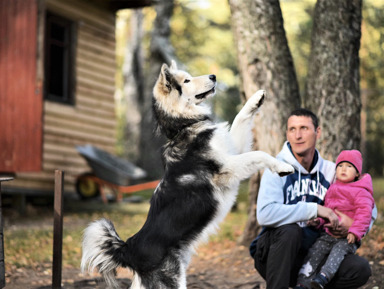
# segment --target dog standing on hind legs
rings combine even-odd
[[[102,219],[92,223],[85,229],[83,243],[82,270],[92,271],[96,269],[103,275],[109,287],[118,288],[115,276],[117,267],[130,268],[134,274],[131,288],[140,289],[186,289],[186,271],[192,254],[197,246],[216,230],[235,202],[240,181],[248,178],[259,170],[265,168],[282,175],[293,173],[292,166],[276,159],[264,152],[251,150],[251,132],[253,117],[265,99],[265,91],[259,90],[249,99],[236,117],[230,130],[227,124],[215,124],[210,117],[210,110],[204,103],[205,99],[215,94],[216,80],[215,74],[193,77],[186,72],[178,69],[173,61],[171,66],[163,65],[153,91],[153,111],[160,131],[167,139],[163,155],[165,174],[152,196],[146,222],[138,233],[124,241],[119,237],[111,221]]]

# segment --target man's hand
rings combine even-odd
[[[308,226],[312,226],[317,227],[320,223],[320,222],[319,218],[313,218],[315,219],[310,219],[307,223]]]
[[[317,216],[327,219],[329,222],[326,226],[330,228],[336,229],[338,226],[339,222],[338,217],[332,209],[319,205],[317,205]]]
[[[337,210],[335,210],[336,214],[339,216],[340,220],[340,221],[337,227],[335,228],[330,225],[331,224],[326,224],[325,227],[328,227],[330,231],[331,234],[337,238],[346,238],[348,234],[348,231],[354,220],[345,214]]]

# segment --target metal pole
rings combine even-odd
[[[62,253],[63,231],[63,213],[62,215],[63,207],[63,194],[64,176],[64,172],[57,170],[55,172],[55,181],[54,204],[54,228],[53,251],[53,257],[52,280],[52,289],[61,289],[62,273]]]
[[[14,179],[11,177],[0,177],[0,288],[4,288],[6,284],[5,279],[5,270],[4,251],[4,247],[3,228],[3,222],[2,209],[1,190],[1,183],[4,181],[9,181]]]

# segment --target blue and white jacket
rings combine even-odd
[[[323,204],[324,199],[327,189],[334,180],[335,170],[335,164],[322,158],[316,149],[314,163],[309,173],[296,159],[291,151],[289,142],[285,142],[282,151],[277,155],[277,159],[284,161],[292,165],[295,169],[295,173],[287,176],[281,177],[276,173],[272,173],[270,170],[266,169],[262,177],[257,202],[257,219],[260,225],[266,227],[277,227],[288,224],[297,223],[301,226],[304,227],[309,219],[317,217],[317,204]]]

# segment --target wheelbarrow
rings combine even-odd
[[[76,148],[80,155],[87,161],[88,165],[92,168],[92,172],[89,172],[79,175],[76,180],[76,191],[82,199],[88,199],[96,197],[100,195],[104,203],[108,203],[107,197],[105,192],[105,188],[109,188],[116,194],[116,201],[119,202],[123,199],[123,194],[129,194],[143,190],[156,188],[159,182],[159,180],[141,183],[137,183],[139,179],[143,179],[148,175],[145,171],[126,160],[122,159],[96,147],[89,145],[77,146]]]

